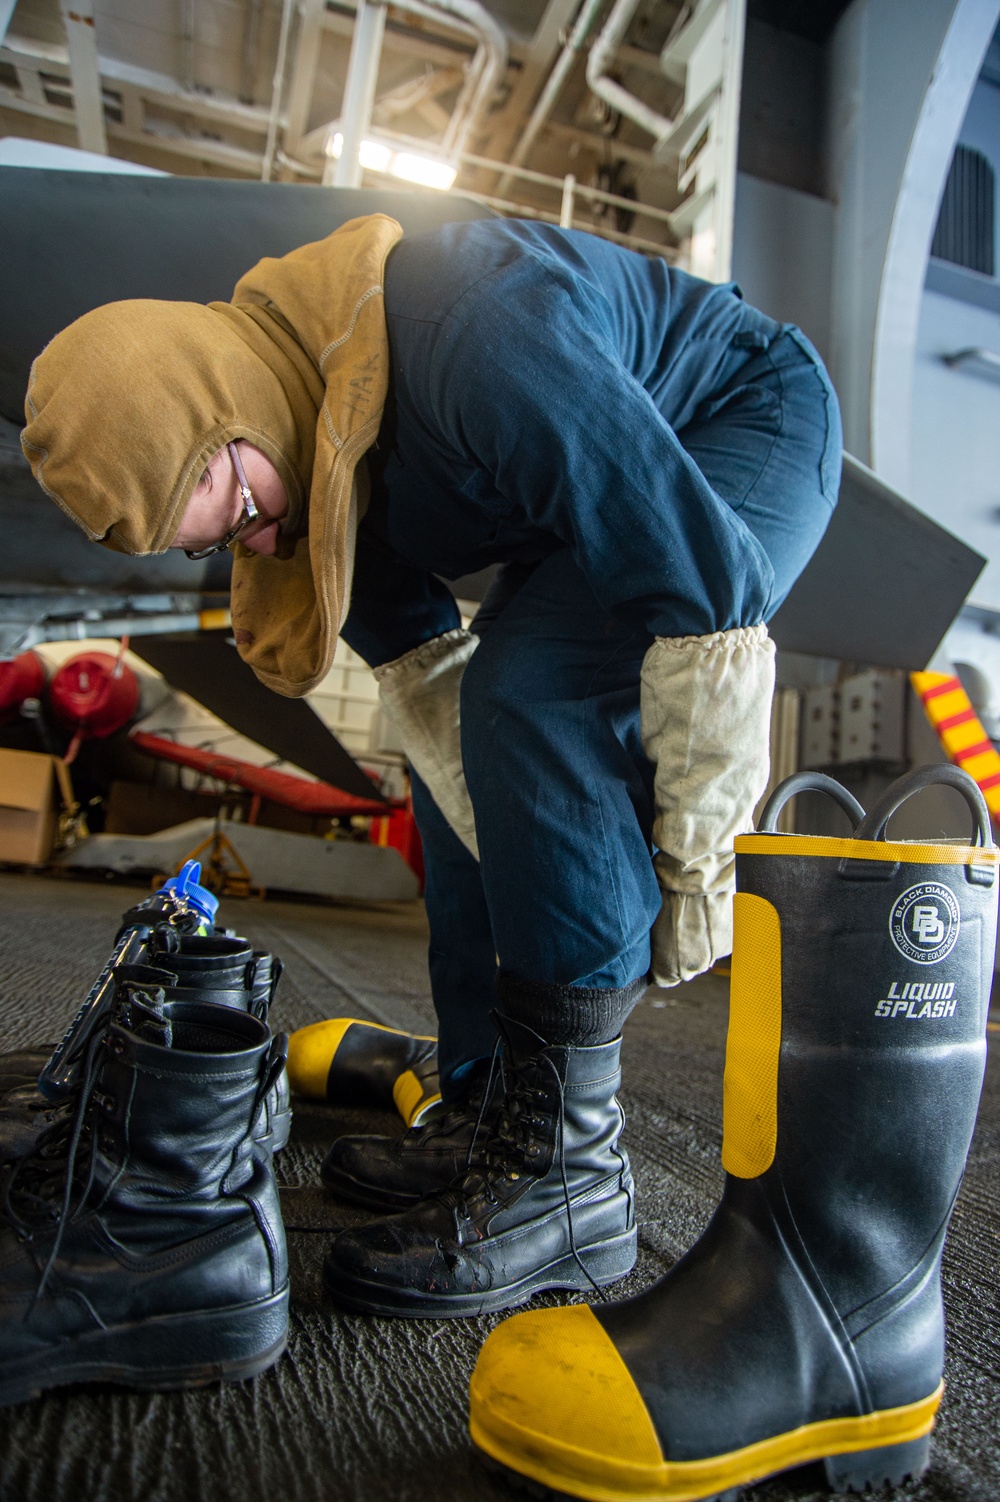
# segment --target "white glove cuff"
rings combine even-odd
[[[732,839],[750,827],[754,807],[766,786],[769,768],[770,709],[774,682],[774,647],[764,625],[729,630],[701,637],[657,638],[644,657],[641,676],[641,726],[644,749],[656,767],[654,841],[660,852],[656,863],[662,884],[679,891],[702,892],[717,890],[731,877]]]
[[[467,663],[478,643],[478,637],[462,629],[454,629],[422,644],[398,658],[374,670],[378,682],[381,707],[398,732],[410,764],[428,788],[446,820],[467,849],[478,859],[474,817],[464,775],[461,751],[460,712],[461,679]]]
[[[460,663],[462,670],[478,644],[478,638],[463,628],[455,628],[421,644],[399,657],[372,670],[382,692],[385,685],[394,693],[396,684],[414,685],[418,681],[430,681]]]
[[[770,711],[774,680],[774,648],[764,625],[695,636],[656,639],[644,658],[641,679],[641,726],[644,749],[655,765],[654,865],[664,904],[653,928],[653,975],[657,983],[671,985],[708,969],[715,958],[729,952],[732,929],[731,904],[735,871],[733,839],[751,827],[754,807],[765,789],[769,770]]]

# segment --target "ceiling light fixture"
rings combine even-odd
[[[393,175],[410,182],[444,191],[451,188],[457,176],[457,169],[447,162],[413,153],[396,153],[389,169]]]
[[[390,175],[418,185],[444,191],[452,187],[457,176],[457,168],[443,159],[409,151],[397,152],[385,143],[365,138],[360,145],[359,162],[364,169],[384,175]],[[326,151],[328,156],[339,160],[343,150],[343,134],[336,132],[327,139]]]
[[[391,169],[393,153],[388,146],[371,140],[362,140],[359,150],[359,160],[362,168],[381,173],[388,173]]]

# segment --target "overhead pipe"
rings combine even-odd
[[[496,27],[496,37],[491,30],[488,36],[485,27],[495,27],[492,17],[479,6],[470,7],[477,13],[475,20],[462,17],[444,4],[437,4],[435,0],[398,0],[398,7],[433,22],[440,22],[442,9],[449,9],[449,22],[457,32],[476,42],[476,50],[465,71],[465,78],[441,144],[437,149],[452,158],[462,150],[477,122],[478,105],[476,97],[490,50],[497,46],[503,50],[499,64],[499,77],[507,70],[507,44],[505,35]],[[490,101],[485,98],[483,108]]]
[[[339,158],[333,160],[332,183],[334,187],[357,188],[361,186],[362,174],[360,155],[362,142],[370,130],[386,20],[386,5],[379,0],[359,0],[347,74],[341,118],[343,145]]]
[[[472,36],[479,44],[467,72],[466,78],[442,142],[424,142],[424,146],[450,159],[463,152],[505,74],[510,57],[507,36],[479,0],[395,0],[400,8],[436,21],[446,15],[459,31]],[[374,93],[385,23],[385,5],[374,0],[360,0],[357,10],[343,109],[340,120],[323,127],[327,140],[336,125],[343,137],[343,149],[332,170],[332,183],[337,186],[360,186],[361,172],[358,156],[361,142],[370,130],[375,101]],[[380,23],[365,12],[382,12]]]
[[[320,47],[323,16],[325,12],[325,0],[301,0],[299,21],[288,97],[287,116],[283,144],[286,151],[293,154],[300,149],[300,143],[306,131],[312,99]]]
[[[576,178],[574,174],[567,174],[564,179],[559,220],[560,228],[569,229],[573,227],[573,220],[574,200],[576,185]]]
[[[104,155],[108,152],[99,61],[97,49],[94,7],[94,0],[61,0],[61,9],[66,35],[78,144],[81,149]]]
[[[195,0],[183,0],[181,31],[183,71],[183,85],[189,90],[195,90],[195,33],[196,27]]]
[[[439,149],[444,156],[452,156],[464,146],[475,120],[474,103],[482,78],[487,59],[486,49],[480,42],[471,61],[466,67],[464,80],[441,141]]]
[[[245,13],[244,20],[240,97],[243,102],[250,104],[254,102],[259,46],[262,0],[244,0]]]
[[[373,120],[376,125],[386,124],[397,116],[418,108],[429,99],[435,100],[441,94],[461,84],[463,75],[459,68],[446,69],[436,69],[405,81],[380,97],[374,111]]]
[[[557,60],[527,124],[511,156],[511,167],[521,167],[553,108],[577,56],[581,50],[605,0],[584,0],[571,33]],[[509,191],[514,174],[508,172],[503,175],[497,186],[498,194],[503,195]]]
[[[83,641],[98,637],[122,637],[130,634],[141,635],[168,634],[225,628],[230,622],[228,609],[209,609],[198,611],[185,611],[167,614],[137,613],[93,619],[89,617],[46,621],[28,624],[13,643],[12,652],[19,652],[45,642]]]
[[[473,26],[450,16],[448,24],[477,45],[471,61],[464,70],[465,76],[460,97],[449,121],[449,131],[464,112],[485,62],[485,48],[481,37]],[[285,153],[277,152],[279,159],[284,158],[283,165],[291,165],[295,171],[305,170],[303,160],[325,151],[332,136],[341,131],[341,120],[337,118],[311,130],[299,140],[296,152],[299,161]],[[441,21],[441,12],[425,0],[396,0],[397,7],[436,23]],[[377,121],[382,102],[392,103],[403,86],[399,86],[377,101],[373,111],[373,122]],[[423,145],[441,153],[445,147],[440,143],[423,141]],[[420,87],[424,79],[408,80],[409,85]]]
[[[458,103],[464,110],[461,115],[457,106],[445,137],[448,153],[462,152],[492,100],[506,72],[509,59],[509,46],[505,32],[478,0],[429,0],[432,9],[446,12],[471,26],[480,39],[484,55],[473,60],[467,97],[465,89]],[[403,9],[418,8],[409,0],[398,0]]]
[[[269,181],[273,168],[286,63],[288,41],[294,4],[294,0],[284,0],[273,80],[266,141],[261,174],[261,181]]]
[[[651,108],[607,75],[641,0],[616,0],[604,27],[592,46],[587,63],[586,75],[588,88],[617,112],[633,120],[656,138],[653,155],[671,133],[675,122]]]

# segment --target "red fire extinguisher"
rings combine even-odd
[[[81,653],[65,661],[52,677],[48,689],[49,705],[54,717],[74,733],[64,760],[72,763],[84,738],[106,738],[122,728],[134,718],[139,706],[139,684],[136,676],[123,660],[128,639],[123,639],[117,658],[103,652],[91,651]]]
[[[27,651],[8,661],[0,662],[0,726],[12,722],[26,699],[38,699],[44,691],[46,678],[45,669],[41,660],[33,651]]]

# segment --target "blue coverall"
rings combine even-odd
[[[640,666],[653,637],[701,634],[764,621],[776,610],[822,537],[838,493],[842,438],[836,398],[817,353],[800,332],[746,306],[736,286],[710,284],[587,234],[526,222],[479,219],[401,240],[389,257],[384,288],[392,374],[386,415],[369,462],[373,494],[358,534],[352,602],[342,636],[373,667],[461,624],[448,580],[500,563],[504,565],[471,628],[482,638],[462,683],[462,753],[481,853],[478,864],[446,824],[425,787],[414,778],[414,804],[425,852],[432,988],[440,1031],[439,1058],[446,1097],[471,1061],[492,1052],[495,966],[535,981],[619,988],[645,974],[660,895],[651,860],[652,767],[641,748],[639,716]]]

